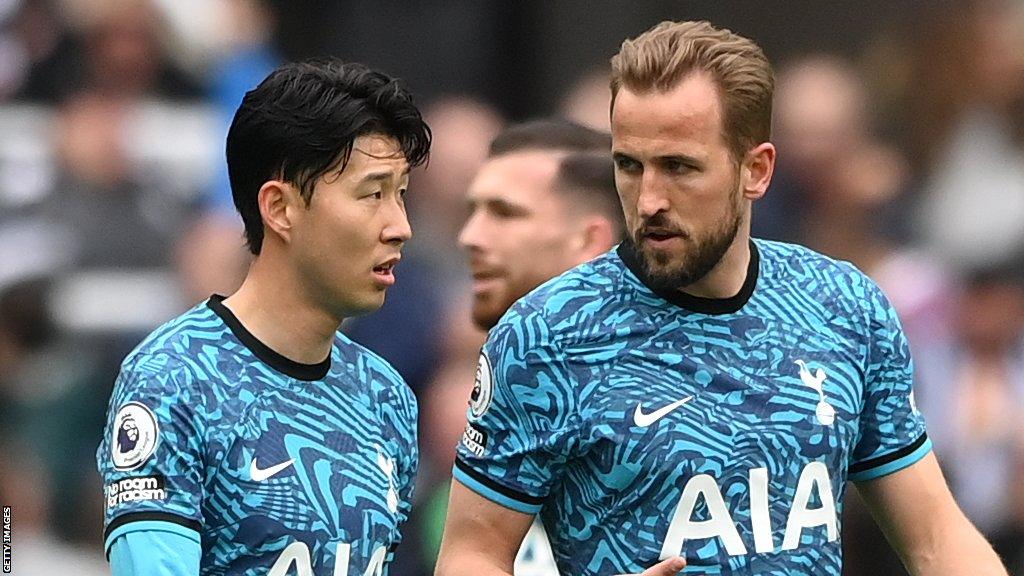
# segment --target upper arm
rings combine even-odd
[[[552,489],[561,479],[567,464],[577,451],[580,440],[580,422],[576,394],[576,378],[570,368],[566,354],[556,346],[550,329],[540,314],[517,305],[491,332],[481,354],[468,416],[469,424],[458,448],[454,476],[463,486],[504,507],[529,515],[537,514]]]
[[[864,373],[865,387],[859,426],[859,437],[851,455],[848,478],[853,481],[864,481],[882,477],[912,465],[931,451],[931,443],[927,436],[923,416],[917,409],[913,396],[913,366],[908,343],[895,311],[879,288],[864,277],[865,287],[863,300],[868,304],[863,332],[866,336]]]
[[[522,542],[533,521],[533,515],[515,511],[480,495],[465,486],[457,480],[453,480],[443,539],[435,574],[447,576],[465,575],[512,574],[515,558]]]
[[[386,557],[386,564],[390,564],[405,535],[405,526],[411,516],[417,472],[419,465],[418,432],[418,407],[416,397],[403,378],[388,362],[370,351],[365,351],[364,361],[366,371],[363,377],[370,384],[381,421],[384,443],[377,446],[378,465],[390,479],[387,497],[388,508],[395,514],[396,528],[392,534],[391,544]]]
[[[567,356],[556,344],[551,330],[539,312],[517,304],[490,333],[481,355],[468,416],[469,424],[458,448],[448,516],[443,540],[438,574],[511,573],[516,555],[536,513],[542,508],[552,488],[563,478],[566,467],[578,450],[580,425],[576,395],[576,376],[572,373]]]
[[[398,500],[398,520],[399,530],[397,544],[402,538],[402,527],[408,520],[412,512],[414,492],[419,465],[418,420],[417,402],[412,392],[395,372],[394,376],[398,383],[395,389],[399,391],[398,397],[390,408],[393,412],[397,434],[395,440],[399,445],[397,448],[398,458],[395,481]]]
[[[397,486],[401,516],[400,522],[406,521],[410,516],[419,464],[418,436],[417,431],[417,418],[414,404],[413,409],[408,415],[405,427],[405,432],[398,440],[405,443],[405,449],[400,452],[402,456],[397,476]]]
[[[160,524],[149,530],[134,531],[117,537],[110,547],[111,576],[197,576],[200,568],[201,546],[198,534],[175,530],[175,525],[164,525]]]
[[[154,522],[170,525],[198,536],[201,520],[204,450],[201,410],[186,372],[177,361],[162,356],[147,356],[122,370],[111,398],[104,437],[97,452],[97,464],[104,483],[105,527],[105,549],[108,553],[111,545],[119,536],[133,531],[146,529]]]
[[[949,531],[964,526],[970,528],[969,524],[952,497],[934,454],[930,453],[913,465],[886,476],[856,484],[877,523],[886,535],[890,542],[907,564],[912,565],[915,557],[937,554],[946,556],[950,551],[939,548]]]

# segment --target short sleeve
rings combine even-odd
[[[396,479],[398,498],[398,529],[397,539],[388,550],[387,561],[388,565],[393,561],[395,551],[403,539],[403,528],[409,520],[411,514],[414,495],[414,489],[418,467],[419,457],[417,445],[413,444],[400,463],[397,470]],[[415,429],[413,441],[415,443]]]
[[[567,355],[553,341],[552,333],[541,314],[522,305],[513,308],[491,332],[480,355],[468,416],[469,423],[458,446],[454,474],[455,479],[480,495],[508,508],[532,515],[540,510],[551,488],[560,478],[579,441],[580,423],[575,379],[568,365]]]
[[[878,287],[868,280],[867,300],[871,306],[868,316],[868,331],[867,362],[865,370],[865,398],[860,420],[859,438],[851,459],[848,478],[854,481],[871,480],[897,471],[916,463],[931,450],[931,443],[927,436],[923,416],[918,410],[913,395],[913,366],[908,343],[894,309]]]
[[[204,461],[204,426],[200,416],[201,400],[197,395],[193,380],[183,363],[169,356],[140,356],[123,366],[116,383],[109,407],[104,436],[97,452],[97,463],[104,487],[105,529],[105,550],[109,552],[111,544],[118,536],[135,530],[152,529],[155,522],[172,524],[183,530],[198,532],[200,528]]]
[[[417,410],[416,400],[409,388],[402,382],[402,393],[398,413],[399,419],[399,441],[403,443],[397,467],[396,480],[399,499],[399,525],[403,525],[409,518],[414,495],[414,488],[419,464]]]
[[[389,447],[380,457],[385,459],[381,463],[382,469],[393,470],[393,491],[389,490],[388,505],[396,505],[397,529],[386,559],[388,564],[392,561],[394,552],[403,539],[403,527],[411,516],[415,483],[419,462],[418,439],[418,409],[416,397],[397,371],[384,360],[374,355],[368,361],[371,372],[371,381],[382,387],[376,396],[385,424]]]

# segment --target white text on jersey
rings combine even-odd
[[[288,544],[269,571],[267,576],[285,576],[291,573],[290,569],[294,563],[297,576],[314,576],[310,551],[305,543],[298,541]],[[351,545],[347,543],[339,543],[337,546],[333,576],[349,576],[349,566],[351,551]],[[387,553],[387,549],[383,546],[379,546],[374,551],[362,576],[382,576]]]
[[[685,540],[719,537],[728,555],[747,555],[747,548],[739,535],[739,531],[725,503],[720,489],[714,478],[707,474],[697,474],[686,483],[669,527],[660,555],[662,560],[682,554]],[[825,525],[828,542],[838,539],[838,522],[830,475],[826,465],[820,462],[812,462],[803,467],[788,515],[781,550],[797,549],[804,529]],[[756,553],[775,552],[769,513],[768,468],[749,469],[750,519]],[[696,521],[691,518],[702,496],[708,511],[709,519]],[[822,506],[815,508],[808,508],[815,491]]]

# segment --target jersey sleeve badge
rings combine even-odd
[[[493,398],[493,371],[489,360],[485,352],[481,351],[476,372],[475,383],[470,399],[469,422],[477,422],[487,412],[491,405]]]
[[[146,406],[137,402],[130,402],[123,405],[117,412],[111,432],[110,447],[112,461],[116,470],[123,471],[133,470],[142,466],[154,453],[158,442],[159,430],[157,420],[153,412]]]

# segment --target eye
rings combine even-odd
[[[403,188],[399,190],[399,194],[400,198],[404,199],[406,196],[408,192],[408,190],[404,188]]]
[[[683,174],[693,169],[693,167],[679,160],[671,159],[667,159],[664,164],[665,170],[671,173],[678,174]]]
[[[376,200],[380,200],[382,197],[382,191],[378,191],[364,196],[364,198],[370,198]]]
[[[506,206],[501,205],[492,207],[492,212],[495,217],[503,219],[514,217],[515,215],[511,209]]]
[[[629,174],[638,173],[642,171],[642,165],[634,159],[621,155],[616,155],[614,158],[616,168],[621,172]]]

